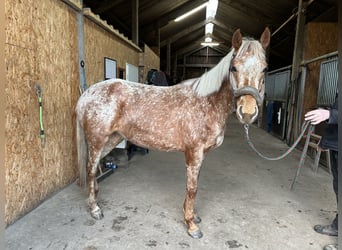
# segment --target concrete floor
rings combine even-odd
[[[100,182],[99,202],[105,217],[99,221],[92,219],[87,211],[86,202],[86,194],[74,183],[59,192],[28,214],[7,228],[5,232],[7,250],[33,249],[72,249],[91,250],[114,249],[190,249],[203,250],[231,249],[276,250],[321,249],[325,244],[337,242],[337,238],[316,234],[312,228],[317,223],[328,224],[334,219],[336,208],[335,197],[332,190],[332,179],[328,172],[320,168],[316,175],[311,168],[312,160],[308,159],[303,167],[294,192],[289,188],[295,173],[301,151],[295,151],[285,159],[278,161],[265,161],[252,152],[245,140],[243,128],[232,116],[227,125],[226,137],[222,146],[209,153],[202,167],[196,204],[197,210],[202,219],[200,226],[204,236],[198,240],[188,237],[183,220],[182,206],[185,190],[185,171],[183,154],[178,152],[171,153],[151,151],[146,155],[135,155],[127,166],[121,166],[111,175]],[[261,129],[252,126],[250,134],[257,148],[269,156],[278,156],[288,148],[286,144]]]

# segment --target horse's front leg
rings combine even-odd
[[[200,222],[199,217],[195,214],[194,209],[195,198],[197,193],[198,180],[200,169],[203,159],[203,154],[202,150],[196,151],[190,150],[185,152],[186,161],[187,175],[186,191],[186,195],[184,203],[184,216],[188,229],[188,234],[192,237],[197,239],[203,236],[202,232],[196,224],[196,222]]]

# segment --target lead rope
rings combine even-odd
[[[39,107],[39,119],[40,131],[41,143],[41,147],[44,148],[45,144],[45,134],[43,124],[43,114],[42,97],[42,92],[41,88],[39,84],[35,84],[35,89],[38,97]]]
[[[262,158],[271,161],[279,160],[284,158],[291,153],[298,144],[303,137],[305,132],[307,129],[309,127],[305,144],[297,169],[295,177],[291,185],[291,190],[293,190],[295,183],[300,172],[301,166],[303,165],[305,158],[312,131],[313,133],[314,126],[309,123],[311,122],[307,121],[303,123],[302,127],[301,132],[297,139],[291,147],[283,154],[277,157],[268,157],[264,155],[257,150],[254,145],[250,139],[249,134],[249,126],[248,124],[244,124],[245,133],[247,141],[247,142],[252,149]]]

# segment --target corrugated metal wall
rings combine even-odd
[[[335,99],[336,94],[337,90],[338,76],[338,57],[336,57],[325,61],[321,63],[320,68],[320,73],[319,84],[317,101],[317,105],[320,106],[328,106],[332,105]]]

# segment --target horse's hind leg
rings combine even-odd
[[[196,222],[199,222],[200,220],[194,212],[194,207],[195,199],[197,192],[198,180],[200,169],[203,159],[203,150],[191,150],[187,150],[185,153],[186,160],[187,176],[186,191],[186,195],[184,203],[184,215],[185,221],[188,227],[188,233],[191,237],[196,238],[200,238],[204,235],[202,233],[196,224]]]
[[[88,183],[89,190],[88,199],[88,206],[90,210],[91,216],[96,219],[101,219],[103,218],[103,214],[100,208],[97,203],[97,197],[96,197],[99,190],[98,185],[96,178],[96,175],[98,168],[99,163],[101,158],[101,154],[103,150],[105,144],[107,140],[107,138],[101,138],[93,136],[93,137],[88,140],[88,151],[89,149],[88,156],[88,164],[87,166],[89,182]]]
[[[98,166],[100,159],[101,151],[99,152],[94,152],[94,150],[91,152],[89,152],[88,171],[88,175],[89,181],[88,183],[89,187],[88,204],[90,211],[92,217],[96,219],[101,219],[103,218],[103,214],[100,208],[97,203],[96,195],[98,192],[98,185],[96,179],[96,175]]]
[[[123,135],[122,137],[119,133],[113,133],[113,134],[109,136],[109,138],[104,147],[101,154],[101,159],[111,152],[123,139]]]
[[[115,133],[107,138],[97,139],[95,143],[94,137],[89,146],[90,151],[89,152],[88,171],[89,181],[89,191],[88,204],[90,211],[92,217],[96,219],[103,219],[103,214],[100,208],[97,203],[97,196],[99,189],[99,187],[96,179],[96,175],[100,159],[107,155],[122,139],[120,135]]]

